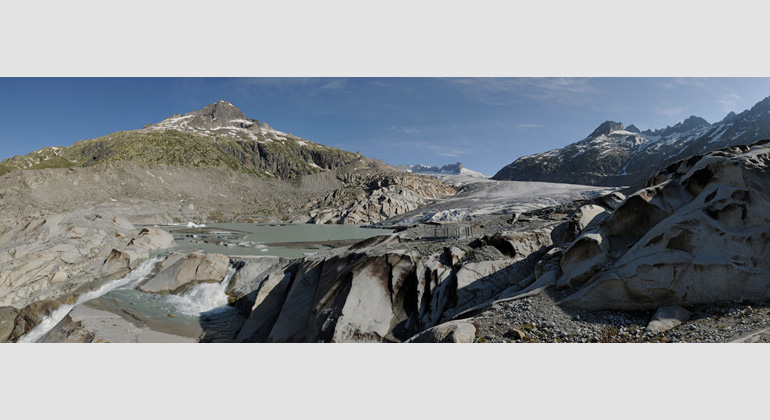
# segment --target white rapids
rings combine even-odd
[[[195,286],[180,295],[168,295],[164,296],[165,300],[170,303],[181,313],[186,315],[197,316],[201,313],[215,310],[227,308],[228,301],[228,297],[225,292],[227,286],[235,273],[237,269],[231,266],[229,271],[222,281],[218,283],[203,283]]]
[[[39,324],[18,339],[18,343],[28,343],[37,342],[44,335],[56,326],[70,311],[75,306],[96,298],[100,297],[113,290],[120,288],[131,288],[135,287],[151,273],[157,262],[161,260],[160,258],[154,258],[144,262],[138,267],[122,278],[115,280],[104,285],[98,289],[84,294],[79,297],[75,304],[61,306]]]

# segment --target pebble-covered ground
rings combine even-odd
[[[568,342],[572,343],[599,342],[686,342],[709,343],[738,341],[753,342],[770,342],[770,302],[752,303],[738,301],[697,308],[687,308],[692,314],[690,320],[670,330],[656,334],[645,333],[645,328],[655,312],[631,312],[603,311],[591,313],[578,310],[564,309],[557,306],[552,298],[545,293],[527,298],[498,304],[470,319],[477,328],[476,342],[504,343],[511,342]]]

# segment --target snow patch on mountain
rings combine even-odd
[[[303,147],[308,146],[326,148],[326,146],[319,145],[284,132],[274,129],[268,124],[255,119],[247,118],[242,111],[229,102],[221,100],[200,110],[193,111],[184,115],[174,115],[159,122],[145,126],[141,131],[161,131],[170,129],[210,137],[228,137],[243,140],[250,140],[261,143],[269,143],[275,141],[281,142],[292,141]]]

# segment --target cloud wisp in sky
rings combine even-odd
[[[603,89],[588,78],[460,78],[450,80],[452,84],[468,97],[488,105],[510,105],[522,102],[526,98],[545,103],[573,106],[593,102]]]
[[[392,125],[394,126],[387,127],[386,130],[391,131],[393,131],[406,134],[415,134],[419,132],[418,128],[407,126],[398,126]]]

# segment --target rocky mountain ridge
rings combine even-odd
[[[309,174],[327,171],[357,161],[366,159],[361,155],[318,144],[296,136],[273,129],[266,123],[247,118],[242,111],[227,101],[221,101],[183,115],[175,115],[155,124],[150,124],[139,130],[119,132],[86,141],[79,141],[68,147],[47,147],[23,156],[16,156],[0,162],[0,175],[20,169],[73,168],[118,161],[162,164],[196,168],[226,168],[263,177],[287,179]]]
[[[739,114],[729,113],[722,121],[712,124],[695,115],[673,126],[662,129],[640,131],[632,125],[625,129],[622,123],[610,121],[603,123],[586,138],[563,148],[520,158],[500,170],[492,179],[507,180],[562,182],[607,186],[642,186],[654,172],[678,160],[736,145],[747,145],[764,138],[770,137],[770,96],[757,103],[750,109]]]

